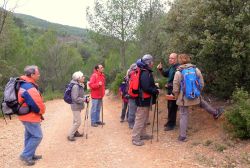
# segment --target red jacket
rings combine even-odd
[[[89,85],[91,92],[91,98],[96,99],[100,99],[104,97],[105,93],[105,76],[104,74],[99,72],[95,70],[94,69],[94,73],[91,75]],[[101,80],[102,84],[100,87],[99,83]]]
[[[18,99],[19,103],[25,102],[22,105],[22,107],[26,107],[29,106],[31,112],[25,115],[22,115],[18,116],[19,120],[23,121],[32,122],[41,122],[41,115],[45,113],[45,104],[43,103],[43,99],[40,93],[37,88],[37,85],[33,79],[26,76],[22,76],[19,78],[26,81],[25,83],[21,84],[21,86],[18,92]]]

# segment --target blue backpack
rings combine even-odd
[[[200,80],[196,73],[196,67],[191,67],[181,70],[180,71],[182,75],[181,88],[183,92],[183,95],[188,99],[193,99],[198,98],[201,94],[201,85]]]
[[[71,92],[73,87],[75,84],[74,83],[70,83],[66,85],[64,93],[64,101],[69,104],[72,104]]]

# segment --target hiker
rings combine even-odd
[[[174,98],[172,91],[173,91],[173,83],[174,77],[176,70],[179,65],[177,61],[177,55],[176,53],[172,53],[169,55],[168,62],[170,65],[171,66],[167,69],[163,69],[161,62],[157,67],[157,68],[161,73],[164,77],[167,77],[167,84],[165,85],[167,90],[167,94],[168,96],[172,96]],[[164,125],[164,131],[169,131],[174,129],[176,125],[176,115],[178,107],[176,104],[176,100],[174,99],[168,99],[167,105],[168,111],[168,120]]]
[[[128,125],[130,129],[134,129],[133,128],[135,121],[135,114],[137,110],[137,106],[135,101],[135,97],[134,97],[131,95],[129,95],[128,104],[129,111],[128,116]],[[131,64],[130,68],[128,69],[126,77],[127,77],[128,82],[129,84],[130,78],[131,73],[137,69],[137,67],[136,63],[132,63],[134,64]]]
[[[127,84],[126,77],[124,77],[123,81],[120,85],[119,88],[119,92],[122,98],[122,107],[121,118],[120,116],[121,120],[120,119],[121,124],[123,121],[124,123],[125,115],[127,120],[128,118],[129,111],[128,108],[128,99],[127,88]]]
[[[24,147],[23,151],[20,156],[20,160],[22,160],[26,165],[30,166],[35,164],[35,161],[42,158],[42,155],[36,155],[36,150],[41,141],[43,137],[41,126],[41,122],[43,118],[42,116],[45,112],[45,105],[42,98],[41,94],[38,89],[38,86],[36,82],[38,81],[40,77],[40,73],[38,67],[34,65],[30,65],[25,67],[24,70],[25,75],[21,76],[20,79],[26,81],[22,83],[18,92],[18,102],[21,104],[20,111],[24,111],[26,110],[30,112],[26,114],[18,116],[19,120],[21,121],[24,126],[25,130],[24,137]]]
[[[105,94],[105,82],[104,67],[100,64],[95,66],[94,71],[90,78],[89,86],[90,88],[92,101],[91,114],[91,126],[94,127],[98,127],[98,125],[103,125],[106,124],[102,121],[100,121],[100,111],[102,107],[103,103],[102,100]]]
[[[184,94],[182,89],[181,88],[181,83],[183,78],[182,75],[181,71],[182,71],[188,68],[193,67],[195,68],[195,72],[198,77],[200,84],[200,91],[202,90],[204,86],[204,82],[203,77],[200,71],[200,70],[190,63],[191,59],[189,55],[185,54],[180,54],[179,56],[178,54],[178,59],[180,66],[178,67],[174,77],[173,86],[173,93],[177,101],[176,102],[179,107],[180,113],[180,134],[178,138],[179,141],[186,141],[187,136],[186,136],[188,120],[188,108],[189,106],[198,105],[203,108],[209,113],[213,115],[214,119],[218,119],[218,117],[225,111],[221,108],[219,108],[215,109],[204,100],[203,100],[201,96],[196,97],[192,99],[188,98]]]
[[[150,106],[156,102],[156,97],[159,93],[159,91],[155,84],[152,72],[153,62],[153,58],[150,54],[146,54],[141,59],[137,61],[137,65],[140,69],[139,82],[139,95],[136,99],[137,108],[135,122],[132,133],[132,144],[137,146],[141,146],[145,143],[141,140],[148,140],[153,138],[153,136],[146,133],[146,126],[148,121],[149,115]]]
[[[69,134],[67,138],[70,141],[74,141],[76,140],[75,137],[83,137],[83,134],[79,133],[79,131],[78,130],[81,124],[81,110],[85,109],[84,108],[84,102],[88,103],[89,102],[89,98],[84,96],[84,82],[85,78],[82,72],[80,71],[78,71],[73,73],[71,82],[69,83],[73,84],[71,91],[71,97],[72,99],[71,108],[73,115],[73,124],[70,130]]]

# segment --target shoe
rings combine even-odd
[[[133,126],[133,124],[129,124],[129,129],[133,129],[134,124]]]
[[[140,136],[140,139],[143,140],[149,140],[153,139],[153,136],[151,135],[145,134],[147,135],[144,135]]]
[[[174,130],[174,127],[168,126],[164,128],[164,131],[169,131]]]
[[[92,123],[91,126],[94,127],[98,127],[98,124],[94,123]]]
[[[217,114],[213,116],[215,118],[213,119],[218,119],[220,117],[224,111],[224,109],[220,107],[221,108],[219,108],[215,111],[217,111]]]
[[[149,123],[148,121],[146,125],[150,125],[150,121]]]
[[[26,166],[31,166],[35,164],[35,161],[32,159],[27,159],[22,156],[20,156],[20,160],[23,161]]]
[[[77,140],[73,137],[68,136],[67,139],[70,141],[74,141]]]
[[[179,136],[178,139],[178,140],[182,142],[186,142],[187,141],[186,137]]]
[[[42,159],[42,155],[34,155],[32,158],[34,161]]]
[[[124,119],[121,119],[120,122],[123,123],[124,121]]]
[[[136,146],[143,146],[144,144],[144,142],[140,140],[132,140],[132,144]]]
[[[164,127],[167,127],[168,125],[168,123],[166,123],[165,122]]]
[[[83,137],[83,134],[80,134],[77,130],[74,135],[74,137]]]
[[[100,121],[96,122],[97,125],[105,125],[105,123]]]

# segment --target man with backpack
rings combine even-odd
[[[189,55],[185,54],[181,54],[179,55],[178,56],[178,60],[180,64],[181,65],[177,68],[177,72],[175,74],[173,84],[173,93],[175,97],[177,100],[176,102],[179,107],[180,111],[180,134],[178,138],[178,140],[183,142],[187,140],[186,137],[187,128],[188,120],[188,108],[189,106],[198,105],[198,104],[208,112],[213,115],[214,119],[218,119],[218,117],[225,111],[221,108],[216,109],[209,105],[206,101],[202,99],[201,94],[201,92],[204,86],[204,82],[203,77],[199,69],[194,66],[196,65],[191,64],[191,59]]]
[[[128,125],[130,129],[134,129],[133,128],[135,121],[135,114],[137,110],[137,106],[135,101],[136,97],[136,96],[128,91],[129,99],[128,100],[128,106],[129,110],[128,119]],[[131,80],[132,82],[133,80],[134,73],[136,73],[137,67],[136,63],[132,63],[134,64],[131,64],[129,69],[128,69],[126,77],[128,82],[127,81],[128,85],[128,90],[129,90]]]
[[[168,69],[164,69],[163,70],[161,62],[157,67],[157,68],[161,73],[164,77],[167,77],[167,85],[166,83],[167,95],[169,96],[173,96],[173,92],[172,94],[173,88],[173,81],[176,70],[179,65],[177,62],[177,54],[175,53],[171,53],[169,56],[168,63],[169,61],[170,66]],[[165,127],[164,129],[165,131],[169,131],[174,129],[176,125],[176,116],[178,107],[176,104],[176,100],[174,99],[168,99],[168,105],[167,103],[168,111],[168,120],[166,124],[163,126]]]
[[[20,79],[24,81],[26,81],[21,83],[20,88],[18,92],[18,101],[21,105],[20,109],[18,110],[23,111],[27,110],[30,112],[27,114],[18,116],[19,120],[23,123],[25,130],[24,145],[24,149],[21,155],[20,154],[20,159],[27,165],[29,166],[34,165],[36,160],[40,159],[43,157],[41,155],[37,155],[35,154],[36,150],[42,139],[43,135],[42,136],[41,124],[40,124],[43,118],[42,116],[45,112],[45,105],[43,101],[43,99],[38,89],[38,86],[36,82],[38,81],[40,77],[40,73],[38,67],[34,65],[30,65],[32,66],[26,66],[24,70],[25,75],[21,76]]]
[[[100,113],[101,107],[103,111],[103,100],[102,100],[105,94],[105,81],[104,68],[101,64],[97,65],[96,65],[94,69],[94,73],[91,75],[89,85],[91,93],[92,102],[91,113],[91,126],[94,127],[98,127],[98,125],[102,125],[106,124],[102,121],[100,121]]]
[[[137,146],[141,146],[145,143],[141,140],[148,140],[153,138],[152,135],[148,135],[146,132],[146,127],[148,120],[149,116],[150,106],[156,102],[156,98],[159,93],[159,91],[156,85],[155,84],[152,72],[153,62],[153,58],[150,54],[146,54],[141,59],[137,61],[137,65],[140,69],[139,76],[138,74],[139,83],[137,83],[138,87],[138,92],[139,90],[138,96],[136,99],[137,108],[135,122],[132,133],[132,144]]]

